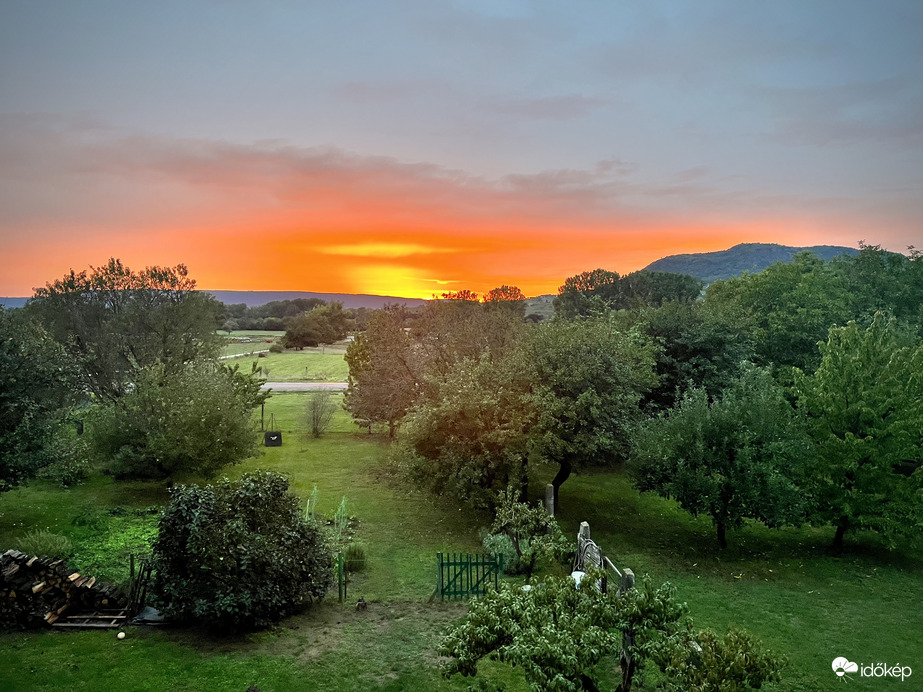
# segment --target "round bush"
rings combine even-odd
[[[155,578],[152,589],[162,610],[178,619],[199,622],[217,629],[234,631],[264,628],[324,596],[333,582],[332,555],[319,528],[302,518],[298,499],[288,491],[288,480],[281,474],[257,471],[234,482],[226,480],[210,486],[181,486],[173,489],[170,503],[163,513],[153,551]]]

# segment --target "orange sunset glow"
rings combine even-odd
[[[682,3],[630,8],[605,3],[577,12],[565,5],[466,0],[396,10],[270,3],[265,10],[205,2],[188,12],[173,3],[84,8],[65,3],[53,13],[27,3],[0,10],[0,296],[23,296],[64,274],[118,258],[131,267],[185,263],[201,288],[361,293],[417,298],[463,288],[482,293],[501,284],[517,285],[528,296],[554,293],[567,277],[599,267],[627,274],[667,255],[723,250],[741,242],[857,246],[860,239],[898,252],[921,241],[920,75],[910,68],[923,58],[912,23],[831,13],[810,7],[718,6],[709,14]]]

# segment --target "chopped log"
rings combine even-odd
[[[68,576],[67,579],[71,582],[73,582],[80,578],[80,573],[78,572],[74,572]]]
[[[37,594],[41,592],[45,587],[46,586],[46,582],[42,581],[32,587],[32,592],[33,594]]]
[[[26,567],[27,567],[31,568],[35,562],[36,562],[40,559],[36,556],[34,556],[26,562]]]

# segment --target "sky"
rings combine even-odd
[[[860,239],[896,252],[923,241],[923,6],[919,0],[675,0],[528,2],[524,0],[316,1],[159,0],[155,2],[0,0],[0,296],[27,296],[45,283],[118,257],[131,268],[185,263],[200,288],[364,293],[417,297],[464,289],[481,292],[509,283],[532,295],[556,292],[566,277],[599,267],[628,274],[667,254],[721,250],[742,242],[857,246]]]

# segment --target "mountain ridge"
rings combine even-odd
[[[798,252],[809,251],[826,261],[843,254],[854,255],[859,253],[858,249],[842,246],[824,245],[796,247],[770,243],[741,243],[726,250],[704,253],[692,253],[672,255],[656,260],[642,270],[680,273],[692,275],[708,283],[721,279],[725,279],[740,275],[744,271],[755,273],[762,271],[778,261],[790,262]]]

